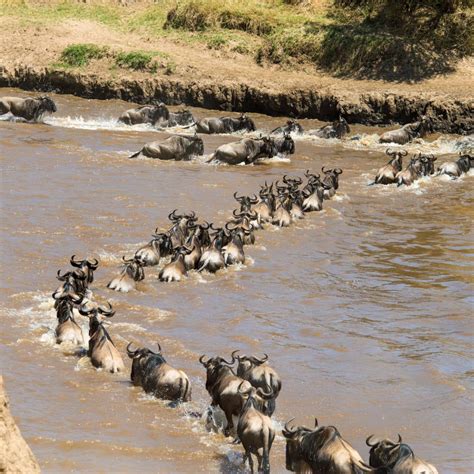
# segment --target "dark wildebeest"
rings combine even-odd
[[[53,295],[53,298],[57,299],[62,297],[70,293],[76,294],[81,297],[85,297],[87,290],[87,275],[80,269],[67,272],[62,275],[60,274],[60,270],[58,270],[57,275],[57,279],[64,282],[55,292]]]
[[[226,223],[225,228],[229,234],[229,241],[226,245],[222,247],[222,251],[224,259],[225,265],[241,264],[245,263],[245,259],[244,246],[242,237],[241,232],[243,232],[242,228],[238,227],[231,229],[229,227],[229,223]]]
[[[207,162],[220,162],[235,165],[241,163],[250,164],[261,157],[267,157],[271,158],[277,154],[277,152],[274,141],[266,137],[256,139],[250,138],[245,138],[239,141],[222,145],[218,148]]]
[[[75,267],[81,269],[85,273],[86,277],[86,282],[89,284],[93,282],[94,278],[93,273],[98,267],[99,262],[95,259],[91,260],[86,259],[82,260],[75,260],[75,255],[73,255],[70,260],[70,264]]]
[[[285,134],[282,138],[277,138],[273,139],[275,147],[277,154],[281,154],[286,155],[295,153],[295,143],[294,141],[289,134]]]
[[[283,135],[292,134],[290,133],[302,134],[304,130],[302,126],[295,120],[288,120],[285,126],[278,127],[271,131],[269,135]]]
[[[252,387],[250,383],[235,375],[231,367],[235,361],[234,357],[230,363],[219,357],[209,358],[206,362],[203,355],[199,358],[200,363],[206,368],[206,389],[212,399],[212,406],[219,406],[223,411],[226,417],[227,425],[224,431],[225,436],[229,436],[234,427],[233,416],[239,416],[242,410],[244,403],[244,399],[239,390],[246,391]]]
[[[318,175],[312,174],[307,170],[304,175],[308,178],[308,182],[302,191],[303,200],[302,207],[303,211],[306,212],[321,211],[323,207],[324,195],[324,191],[333,189],[332,185],[328,187],[323,183],[321,182],[319,173]]]
[[[259,193],[259,202],[255,204],[252,208],[253,212],[257,213],[259,223],[271,222],[274,210],[275,198],[273,194],[273,182],[269,187],[266,181],[265,185],[261,186],[261,189]]]
[[[135,255],[135,259],[141,262],[142,266],[153,266],[158,265],[160,258],[168,256],[172,251],[171,239],[167,233],[158,233],[158,229],[156,229],[155,234],[152,234],[153,238],[150,242],[136,251]]]
[[[128,157],[131,158],[135,158],[141,156],[164,160],[174,160],[178,161],[183,160],[190,160],[192,156],[198,156],[204,154],[204,149],[203,140],[195,135],[194,136],[178,135],[174,135],[162,141],[157,141],[148,143],[140,150]]]
[[[39,121],[45,114],[49,113],[51,114],[57,111],[57,107],[52,99],[46,96],[40,96],[42,97],[30,98],[0,97],[0,116],[9,112],[14,116],[22,118],[28,121]]]
[[[198,219],[194,211],[188,214],[185,213],[181,215],[176,214],[177,208],[167,216],[173,223],[173,227],[167,232],[171,240],[172,248],[176,248],[184,245],[186,241],[191,234],[192,228],[195,222]]]
[[[170,113],[165,104],[161,103],[157,105],[145,105],[140,107],[127,110],[119,117],[118,121],[130,125],[140,124],[144,123],[153,125],[154,126],[162,123],[167,123],[170,117]]]
[[[245,355],[239,356],[235,354],[239,351],[235,351],[231,354],[238,360],[237,375],[243,379],[251,383],[253,387],[262,389],[265,393],[271,393],[272,397],[268,398],[263,405],[262,412],[270,416],[272,416],[275,410],[275,401],[278,396],[282,386],[281,379],[275,370],[267,364],[268,359],[268,355],[264,353],[264,357],[260,359],[254,356],[247,356]]]
[[[325,170],[323,165],[321,171],[325,174],[322,180],[322,184],[325,186],[324,193],[324,199],[329,199],[336,194],[338,187],[339,175],[343,173],[342,169],[338,168]]]
[[[53,298],[55,298],[55,306],[58,323],[55,330],[56,340],[57,344],[68,342],[76,345],[80,345],[84,343],[84,340],[82,330],[75,320],[73,313],[73,306],[82,302],[82,297],[69,293],[57,299],[53,293]]]
[[[231,133],[239,131],[255,131],[256,129],[254,121],[245,114],[241,114],[241,116],[237,118],[232,117],[210,118],[204,118],[195,123],[197,133],[210,134],[220,134]]]
[[[467,173],[474,165],[474,157],[468,154],[460,154],[460,158],[456,161],[446,162],[440,165],[437,170],[437,175],[445,174],[449,176],[453,179],[460,177],[463,173]]]
[[[339,119],[334,121],[332,124],[329,124],[318,129],[308,131],[308,135],[315,136],[315,137],[328,139],[332,138],[336,138],[340,139],[350,132],[350,128],[347,122],[343,117],[339,117]]]
[[[393,151],[387,148],[386,153],[391,158],[387,164],[378,170],[374,182],[370,183],[370,185],[377,184],[381,184],[385,185],[395,183],[396,181],[396,176],[402,169],[402,158],[407,155],[407,150]]]
[[[186,255],[189,255],[193,249],[190,249],[185,246],[179,246],[174,251],[174,255],[170,263],[169,263],[160,271],[159,276],[159,280],[169,282],[181,281],[181,279],[187,275],[187,271],[184,259]]]
[[[214,273],[226,266],[222,250],[223,246],[228,243],[228,238],[223,228],[214,228],[211,223],[211,228],[216,232],[213,236],[212,241],[209,247],[203,251],[199,261],[197,271],[200,272],[205,270],[209,272]]]
[[[92,364],[97,368],[102,368],[107,371],[114,373],[125,370],[122,358],[111,338],[108,332],[103,325],[102,315],[108,318],[112,317],[116,313],[112,310],[112,306],[108,303],[109,308],[97,306],[92,309],[88,310],[83,306],[79,310],[80,314],[89,317],[89,344],[88,355],[91,359]]]
[[[379,440],[375,439],[371,435],[367,438],[366,443],[370,448],[370,465],[377,469],[377,474],[438,474],[437,469],[432,465],[422,460],[416,456],[413,451],[408,445],[403,443],[400,434],[399,439],[396,443],[388,439]]]
[[[237,435],[245,450],[245,455],[243,461],[244,465],[247,459],[252,473],[254,473],[254,468],[252,454],[258,457],[258,471],[266,474],[270,474],[270,452],[275,436],[275,431],[271,418],[262,412],[262,405],[265,400],[269,400],[274,396],[271,392],[266,393],[260,388],[251,387],[244,390],[240,388],[245,382],[241,382],[238,391],[241,396],[246,399],[241,410],[237,427]]]
[[[314,430],[304,427],[290,428],[287,421],[282,432],[286,439],[286,467],[289,471],[301,473],[311,473],[352,474],[377,473],[376,469],[365,464],[357,451],[346,441],[342,438],[338,430],[333,426],[319,426],[316,419]]]
[[[150,393],[154,396],[161,399],[168,400],[187,402],[191,400],[191,388],[189,380],[186,374],[181,370],[177,370],[168,364],[162,354],[161,346],[157,342],[159,353],[152,352],[149,348],[140,348],[134,351],[131,350],[131,342],[127,346],[127,354],[132,359],[131,380],[134,385],[142,387],[146,393]]]
[[[168,121],[160,124],[161,127],[168,127],[185,126],[190,125],[195,123],[195,120],[192,114],[189,110],[182,110],[177,112],[169,112],[169,117]]]
[[[128,292],[136,288],[136,282],[142,281],[145,277],[142,261],[135,256],[131,259],[127,259],[123,256],[122,258],[123,262],[122,269],[120,275],[109,282],[107,286],[110,289],[120,292]]]
[[[423,164],[420,158],[415,156],[410,161],[408,165],[404,170],[399,172],[396,176],[397,186],[405,185],[409,186],[418,179],[422,176],[423,168]]]
[[[434,174],[435,173],[434,162],[438,159],[433,154],[427,155],[421,154],[420,152],[419,156],[419,160],[420,158],[422,164],[422,168],[421,172],[423,176],[430,176]]]
[[[411,141],[416,138],[423,138],[429,132],[430,128],[430,122],[427,117],[423,116],[420,121],[404,125],[404,126],[399,129],[394,130],[386,132],[380,137],[379,141],[382,143],[396,143],[402,145],[407,143]]]

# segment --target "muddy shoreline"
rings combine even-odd
[[[92,99],[119,99],[144,104],[159,100],[169,105],[185,105],[226,111],[263,113],[272,116],[287,116],[301,118],[311,118],[327,121],[334,120],[341,114],[351,123],[370,125],[387,125],[395,123],[405,124],[416,120],[424,114],[432,119],[433,131],[465,135],[474,133],[474,99],[458,99],[437,94],[401,94],[386,92],[340,94],[309,89],[295,89],[283,92],[253,86],[243,83],[219,83],[209,80],[194,81],[162,76],[138,79],[119,78],[48,68],[20,66],[13,68],[0,67],[0,87],[15,87],[35,91],[52,91]]]

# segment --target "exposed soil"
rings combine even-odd
[[[0,85],[21,87],[34,90],[51,90],[91,98],[119,98],[141,103],[157,100],[170,104],[185,104],[213,109],[258,112],[269,114],[332,120],[342,113],[350,123],[383,124],[414,121],[424,114],[433,118],[434,130],[453,133],[471,134],[474,129],[474,101],[472,93],[474,70],[474,60],[463,60],[455,73],[413,84],[338,79],[318,72],[309,66],[297,71],[283,70],[275,66],[260,67],[249,56],[212,50],[163,38],[153,38],[140,34],[122,33],[90,21],[64,21],[58,24],[28,25],[14,17],[2,17],[0,27],[10,34],[0,37]],[[144,50],[165,52],[177,66],[169,76],[162,69],[156,73],[137,72],[114,67],[111,57],[93,61],[86,68],[65,70],[55,65],[66,45],[87,42],[110,47],[112,51]]]

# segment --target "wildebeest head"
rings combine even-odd
[[[258,201],[257,197],[254,193],[253,197],[247,196],[238,196],[237,192],[236,191],[233,195],[235,200],[237,200],[240,204],[241,205],[240,210],[241,212],[248,211],[251,209],[252,204],[256,204]]]
[[[187,226],[194,232],[191,232],[186,243],[189,246],[194,236],[198,239],[199,243],[202,247],[208,247],[211,243],[209,232],[210,224],[206,221],[202,224],[198,224],[192,223]]]
[[[464,154],[460,153],[460,157],[457,161],[459,168],[462,172],[467,173],[470,169],[470,168],[474,166],[474,157],[468,154]]]
[[[285,132],[290,133],[296,133],[300,134],[303,133],[303,127],[299,124],[297,120],[293,119],[288,119],[287,122],[285,129]]]
[[[393,467],[399,459],[401,452],[401,447],[405,446],[409,446],[402,444],[402,439],[400,435],[398,435],[398,442],[394,442],[389,439],[377,440],[372,435],[367,438],[366,443],[370,448],[370,456],[369,463],[372,467],[379,468],[385,468],[389,469]]]
[[[91,337],[95,335],[99,329],[103,330],[106,337],[110,339],[107,332],[103,326],[103,321],[102,316],[109,318],[113,317],[115,313],[113,310],[112,306],[108,301],[108,307],[96,305],[93,306],[88,310],[85,304],[79,309],[79,313],[84,316],[89,316],[89,336]]]
[[[334,129],[335,135],[337,138],[341,138],[345,135],[349,133],[350,133],[350,128],[346,120],[341,116],[339,116],[338,120],[334,121],[332,125]]]
[[[40,102],[40,115],[46,112],[50,113],[54,113],[58,110],[55,103],[50,97],[46,96],[41,96],[36,99]]]
[[[301,439],[304,435],[312,433],[312,430],[303,426],[295,427],[291,427],[290,424],[294,419],[294,418],[285,423],[282,433],[286,439],[286,469],[290,471],[295,471],[303,460],[303,456],[301,450]],[[315,424],[317,425],[317,420]]]
[[[204,143],[201,137],[197,136],[197,134],[196,134],[192,137],[187,137],[192,141],[193,145],[192,154],[199,155],[203,155],[204,153]]]
[[[166,363],[165,359],[162,355],[162,350],[160,345],[157,341],[158,353],[155,352],[145,347],[134,350],[131,349],[132,341],[127,346],[126,350],[128,355],[132,360],[131,380],[136,384],[141,384],[144,376],[156,367]]]
[[[258,358],[254,356],[241,355],[237,355],[238,350],[232,352],[232,357],[238,360],[237,375],[241,377],[248,371],[257,366],[260,366],[268,361],[268,355],[265,353],[263,358]]]
[[[421,160],[422,166],[422,174],[425,176],[429,176],[434,174],[435,170],[434,163],[437,159],[433,154],[427,155],[422,155],[420,152],[419,159]]]
[[[166,105],[165,104],[160,102],[160,103],[151,106],[151,110],[150,117],[153,122],[156,122],[162,120],[169,120],[169,111]]]
[[[87,275],[80,269],[76,270],[70,271],[61,275],[61,270],[58,270],[56,278],[60,281],[64,282],[53,294],[53,298],[57,299],[70,293],[76,294],[80,296],[84,296],[87,288]]]
[[[394,169],[396,172],[401,171],[403,165],[402,163],[403,157],[407,155],[407,151],[405,150],[396,150],[392,151],[389,147],[386,151],[386,153],[391,159],[389,163]]]
[[[244,411],[251,406],[263,413],[265,408],[265,401],[269,401],[275,398],[275,395],[272,391],[266,392],[260,388],[256,388],[252,386],[248,387],[245,391],[242,388],[246,381],[242,381],[239,386],[238,389],[239,394],[243,396],[246,400],[241,410]]]
[[[142,281],[145,277],[143,265],[139,258],[134,256],[134,257],[130,259],[126,259],[125,256],[122,256],[123,268],[122,272],[125,273],[135,282]]]
[[[255,131],[256,127],[254,121],[244,113],[240,115],[239,120],[239,127],[240,129],[244,129],[248,131]]]
[[[75,255],[73,255],[70,260],[70,264],[75,267],[81,269],[86,275],[87,283],[93,283],[93,273],[97,268],[99,263],[97,259],[90,260],[86,259],[82,260],[75,260]]]
[[[326,168],[323,166],[321,171],[325,174],[324,178],[323,179],[323,183],[327,185],[332,185],[337,191],[338,187],[338,183],[339,175],[343,173],[343,170],[339,168],[331,169],[327,170],[323,169]]]
[[[232,367],[235,361],[233,357],[231,362],[227,362],[224,358],[218,356],[210,358],[206,361],[205,359],[205,355],[200,355],[199,362],[205,367],[207,374],[206,388],[213,385],[219,378],[223,373],[228,373],[233,374]]]
[[[173,250],[171,240],[167,233],[162,233],[158,232],[158,227],[152,235],[153,239],[153,245],[158,246],[159,252],[161,256],[166,256],[170,254]]]
[[[289,133],[285,133],[283,137],[278,143],[278,151],[279,153],[288,154],[294,154],[295,152],[295,143],[293,139],[290,135]]]

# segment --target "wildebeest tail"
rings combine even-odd
[[[135,158],[140,154],[142,150],[139,150],[139,151],[129,156],[129,159]]]
[[[268,427],[265,426],[262,431],[262,444],[263,448],[262,465],[262,470],[264,474],[270,474],[269,449],[270,451],[270,433]]]

